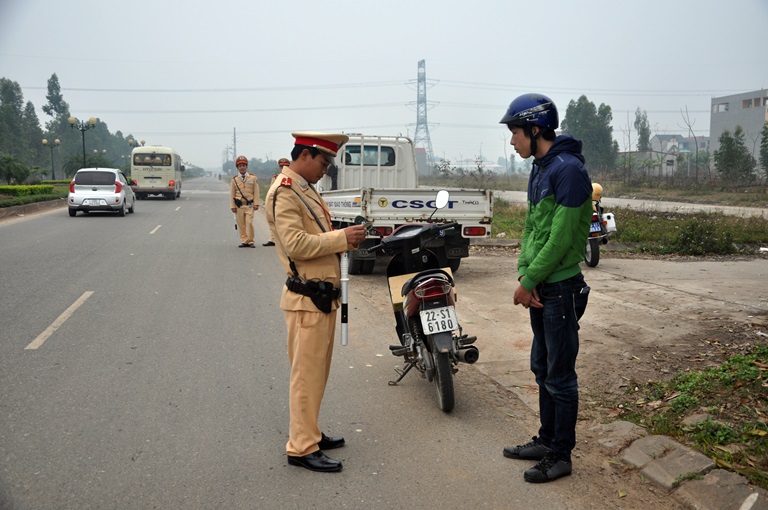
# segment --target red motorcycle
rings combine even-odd
[[[394,313],[399,344],[389,346],[393,355],[404,357],[405,367],[398,371],[398,379],[389,383],[396,386],[414,366],[430,382],[436,382],[437,397],[440,409],[448,413],[454,408],[455,402],[453,374],[458,370],[457,365],[461,362],[471,364],[479,359],[479,351],[473,344],[477,337],[464,335],[456,313],[454,281],[450,268],[440,266],[437,256],[429,249],[431,241],[447,236],[460,235],[456,230],[458,222],[443,223],[417,223],[401,225],[368,251],[379,251],[392,256],[387,265],[387,274],[389,290]],[[440,190],[434,202],[427,204],[437,210],[447,206],[449,196],[448,191]]]

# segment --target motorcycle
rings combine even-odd
[[[450,268],[441,266],[436,255],[429,248],[430,242],[443,236],[460,235],[457,222],[437,223],[431,222],[435,212],[448,204],[449,192],[441,189],[437,194],[434,204],[435,209],[425,223],[409,223],[400,226],[368,251],[379,251],[391,257],[387,265],[387,279],[399,343],[389,347],[393,355],[403,357],[405,365],[402,369],[395,369],[399,376],[395,381],[388,381],[391,386],[397,385],[411,369],[415,368],[430,382],[435,382],[439,408],[446,413],[454,409],[455,401],[453,376],[460,362],[471,364],[479,359],[479,351],[473,344],[477,337],[464,334],[455,310],[456,301],[455,284]]]
[[[595,267],[598,265],[600,256],[600,244],[608,244],[608,238],[617,231],[615,220],[613,213],[605,212],[600,202],[602,198],[602,186],[593,182],[593,193],[592,197],[593,211],[590,228],[585,249],[584,260],[588,267]]]

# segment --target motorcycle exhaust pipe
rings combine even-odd
[[[474,364],[479,358],[479,350],[474,346],[468,346],[468,347],[461,349],[457,351],[457,357],[459,361],[469,364]]]

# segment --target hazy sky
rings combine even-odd
[[[0,0],[0,76],[20,83],[25,99],[35,104],[42,124],[50,119],[42,112],[48,78],[55,72],[72,113],[79,118],[100,117],[113,133],[118,130],[153,144],[173,146],[189,162],[207,168],[218,168],[237,128],[237,152],[252,157],[287,157],[292,146],[291,130],[310,130],[415,135],[417,62],[426,60],[429,133],[436,158],[469,159],[481,154],[493,160],[509,151],[507,129],[498,122],[510,101],[524,92],[540,92],[553,97],[563,117],[568,103],[583,94],[595,104],[606,103],[614,110],[614,136],[624,151],[636,108],[646,109],[653,134],[687,134],[680,111],[687,107],[697,135],[708,135],[710,98],[768,87],[768,0],[554,0],[547,2],[508,0],[389,0],[383,1],[177,0]]]

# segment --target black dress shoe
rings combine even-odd
[[[262,244],[262,246],[275,246],[275,243],[271,241],[269,241],[267,242]]]
[[[241,243],[238,247],[248,247],[249,245],[245,243]]]
[[[287,456],[289,465],[291,465],[303,467],[310,470],[320,472],[337,472],[342,470],[342,464],[340,461],[327,457],[322,451],[318,450],[318,451],[302,456]]]
[[[318,447],[322,450],[328,450],[337,448],[341,447],[345,445],[345,441],[343,437],[328,437],[323,432],[321,440],[318,444]]]

